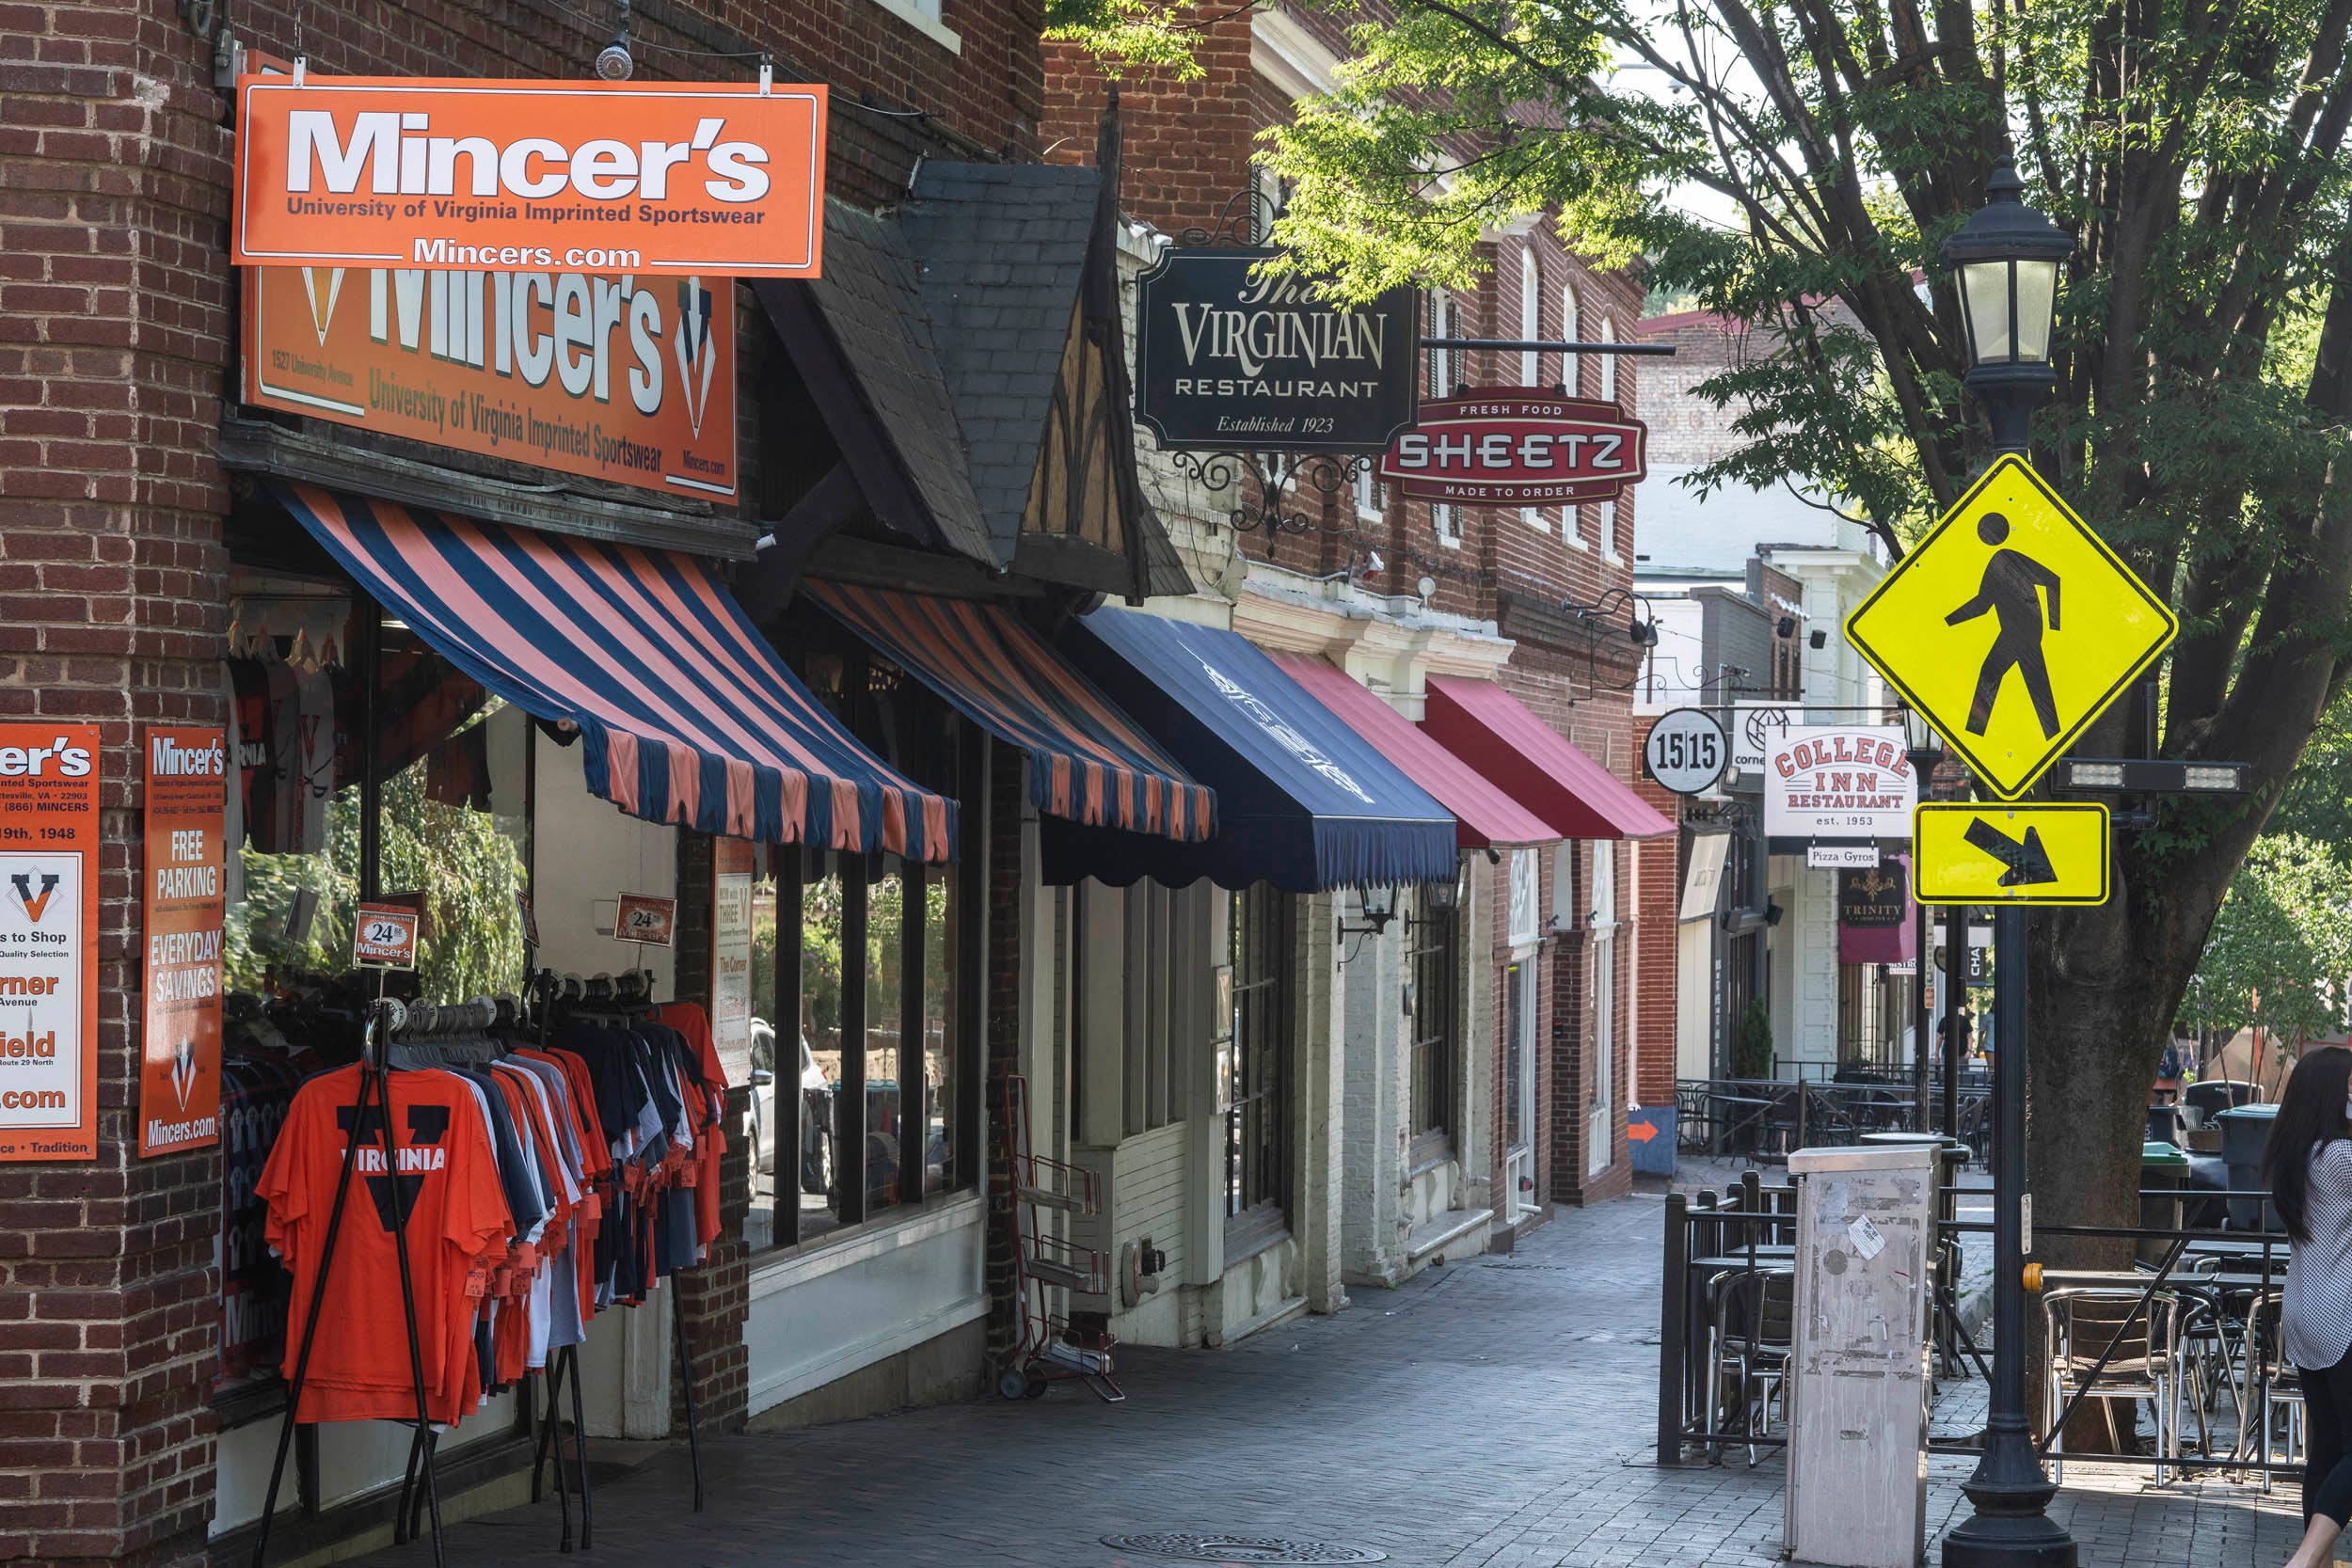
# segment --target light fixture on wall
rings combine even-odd
[[[1393,884],[1384,887],[1367,887],[1359,892],[1359,911],[1365,924],[1352,927],[1343,920],[1337,927],[1337,937],[1343,941],[1351,936],[1376,936],[1382,934],[1395,916],[1397,895]]]
[[[599,79],[610,81],[628,80],[633,72],[633,60],[628,41],[629,0],[621,0],[615,34],[611,43],[599,53],[595,61],[595,71]]]

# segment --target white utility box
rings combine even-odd
[[[1929,1325],[1937,1148],[1925,1145],[1800,1150],[1788,1159],[1800,1191],[1790,1371],[1785,1547],[1794,1560],[1840,1568],[1915,1568],[1923,1557],[1931,1373]]]

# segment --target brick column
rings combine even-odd
[[[736,1085],[729,1090],[726,1119],[727,1148],[722,1157],[721,1233],[703,1264],[676,1275],[674,1309],[683,1314],[699,1429],[703,1432],[740,1430],[747,1414],[748,1355],[743,1334],[748,1307],[748,1250],[740,1238],[750,1200],[748,1085]],[[677,834],[677,915],[674,957],[676,998],[711,1007],[710,974],[712,836],[681,828]],[[684,1435],[684,1404],[674,1378],[673,1434]]]
[[[1630,910],[1639,934],[1639,963],[1632,983],[1639,1000],[1632,1103],[1645,1107],[1673,1106],[1677,1066],[1679,916],[1682,863],[1677,836],[1645,841]],[[1682,800],[1644,774],[1636,764],[1632,782],[1638,794],[1671,821],[1679,822]],[[1633,757],[1641,756],[1656,716],[1636,716],[1632,739]]]
[[[149,721],[220,722],[217,660],[224,649],[226,486],[212,456],[229,331],[227,267],[218,244],[228,142],[212,93],[194,87],[196,41],[131,8],[14,8],[0,144],[0,467],[8,501],[0,528],[0,718],[103,725],[98,1014],[89,1045],[97,1051],[99,1156],[93,1163],[0,1166],[0,1559],[164,1564],[200,1561],[211,1506],[215,1428],[206,1399],[218,1351],[215,1252],[221,1201],[217,1149],[142,1161],[135,1155],[136,1044],[141,977],[136,736]]]
[[[1015,1255],[1018,1243],[1010,1166],[1011,1131],[1005,1117],[1005,1081],[1019,1071],[1021,1042],[1021,978],[1023,942],[1023,807],[1025,756],[1012,746],[991,743],[986,868],[987,911],[984,1113],[988,1149],[984,1187],[988,1199],[985,1281],[988,1298],[987,1346],[992,1370],[1011,1355],[1018,1332],[1018,1304],[1015,1298]],[[966,801],[963,809],[977,809],[978,802]]]

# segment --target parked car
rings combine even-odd
[[[804,1036],[799,1041],[799,1067],[801,1094],[799,1186],[803,1193],[824,1194],[831,1188],[833,1177],[834,1085],[816,1062]],[[750,1134],[752,1161],[755,1171],[772,1173],[776,1165],[772,1131],[775,1127],[775,1033],[771,1023],[755,1018],[752,1021]]]

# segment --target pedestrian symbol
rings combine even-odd
[[[2173,615],[2019,457],[2003,456],[1847,619],[1847,638],[1997,796],[2014,799],[2169,645],[2178,626]]]
[[[2092,803],[2007,805],[1996,803],[1924,803],[1915,812],[1914,829],[1916,896],[1923,905],[1995,905],[2003,903],[2084,905],[2104,903],[2109,895],[2110,818],[2106,805]]]
[[[2059,728],[2042,647],[2044,621],[2041,592],[2047,591],[2047,627],[2053,633],[2058,629],[2061,579],[2030,557],[2015,549],[1998,548],[1987,566],[1977,595],[1946,617],[1947,624],[1956,626],[1990,611],[1996,616],[1999,631],[1981,667],[1966,726],[1971,735],[1983,736],[2006,674],[2013,669],[2019,674],[2046,738],[2055,738]],[[1978,535],[1987,546],[2002,546],[2010,532],[2004,515],[1988,511],[1978,523]]]

